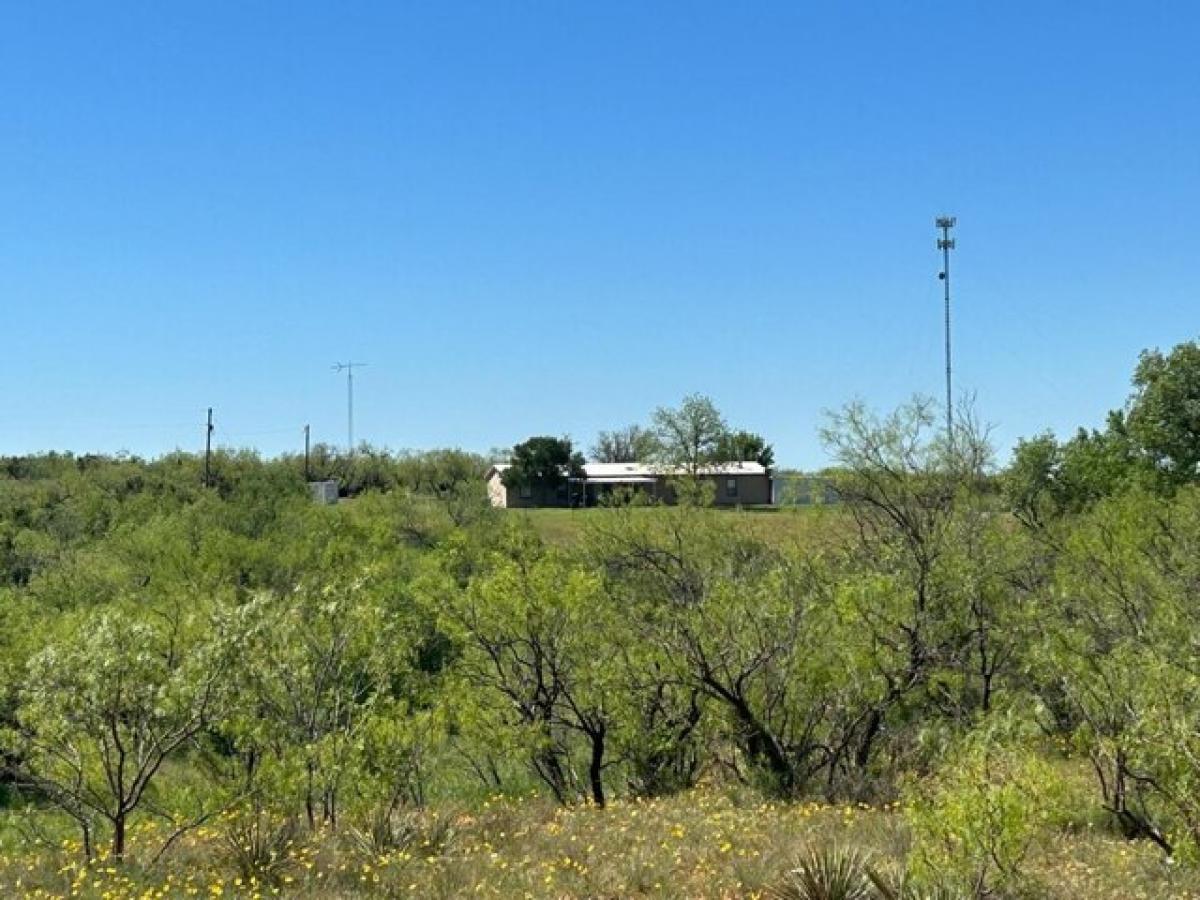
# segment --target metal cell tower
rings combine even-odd
[[[347,373],[347,400],[348,404],[347,415],[347,430],[348,439],[347,450],[349,454],[353,454],[355,447],[354,443],[353,418],[353,370],[367,365],[366,363],[349,361],[345,363],[336,363],[332,366],[333,370],[340,373],[344,369]]]
[[[211,440],[214,429],[213,420],[213,410],[210,406],[207,410],[207,420],[205,436],[204,479],[205,488],[212,487],[211,472]]]
[[[951,230],[956,224],[956,217],[945,216],[936,218],[935,226],[942,231],[942,237],[937,240],[937,247],[943,252],[943,270],[938,274],[944,285],[945,358],[946,404],[947,441],[953,442],[952,359],[951,354],[951,310],[950,287],[950,250],[955,248],[955,240],[949,236]]]

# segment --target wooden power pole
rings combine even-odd
[[[310,462],[310,427],[307,423],[304,427],[304,472],[306,482],[311,481]]]

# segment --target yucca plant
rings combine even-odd
[[[872,900],[875,895],[869,874],[869,856],[855,849],[835,846],[818,848],[809,847],[801,854],[796,866],[787,875],[783,883],[770,889],[769,894],[775,900]]]
[[[432,816],[417,810],[397,810],[385,808],[369,813],[360,827],[355,825],[348,829],[348,837],[361,852],[377,855],[417,847],[427,854],[441,851],[455,836],[454,815],[446,813]]]
[[[275,819],[260,808],[231,817],[225,826],[223,838],[233,862],[241,877],[247,880],[256,879],[272,886],[279,885],[286,870],[295,864],[290,851],[294,849],[298,828],[293,818]]]

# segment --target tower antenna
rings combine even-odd
[[[946,417],[947,439],[952,445],[953,441],[952,359],[951,352],[951,304],[950,281],[950,250],[955,249],[955,240],[950,237],[950,230],[956,226],[956,216],[943,216],[936,219],[935,226],[942,231],[942,237],[937,240],[937,247],[943,252],[943,270],[938,274],[944,286],[945,367],[946,397]]]
[[[211,442],[214,429],[213,420],[213,410],[210,406],[207,410],[207,420],[205,434],[204,478],[204,484],[207,489],[212,486],[211,473]]]
[[[336,372],[347,371],[347,431],[348,439],[347,448],[348,454],[353,455],[355,447],[354,443],[353,416],[353,369],[367,366],[367,363],[350,361],[345,363],[335,363],[332,367]]]

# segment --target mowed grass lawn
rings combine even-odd
[[[845,510],[829,504],[800,507],[718,508],[714,510],[734,529],[743,529],[764,539],[781,543],[812,546],[833,534],[846,522]],[[602,525],[604,518],[615,515],[614,509],[598,507],[582,509],[546,508],[507,510],[506,515],[526,518],[545,541],[554,545],[569,546],[587,535],[589,524]],[[661,514],[662,508],[646,507],[632,510],[633,515],[652,516]]]

